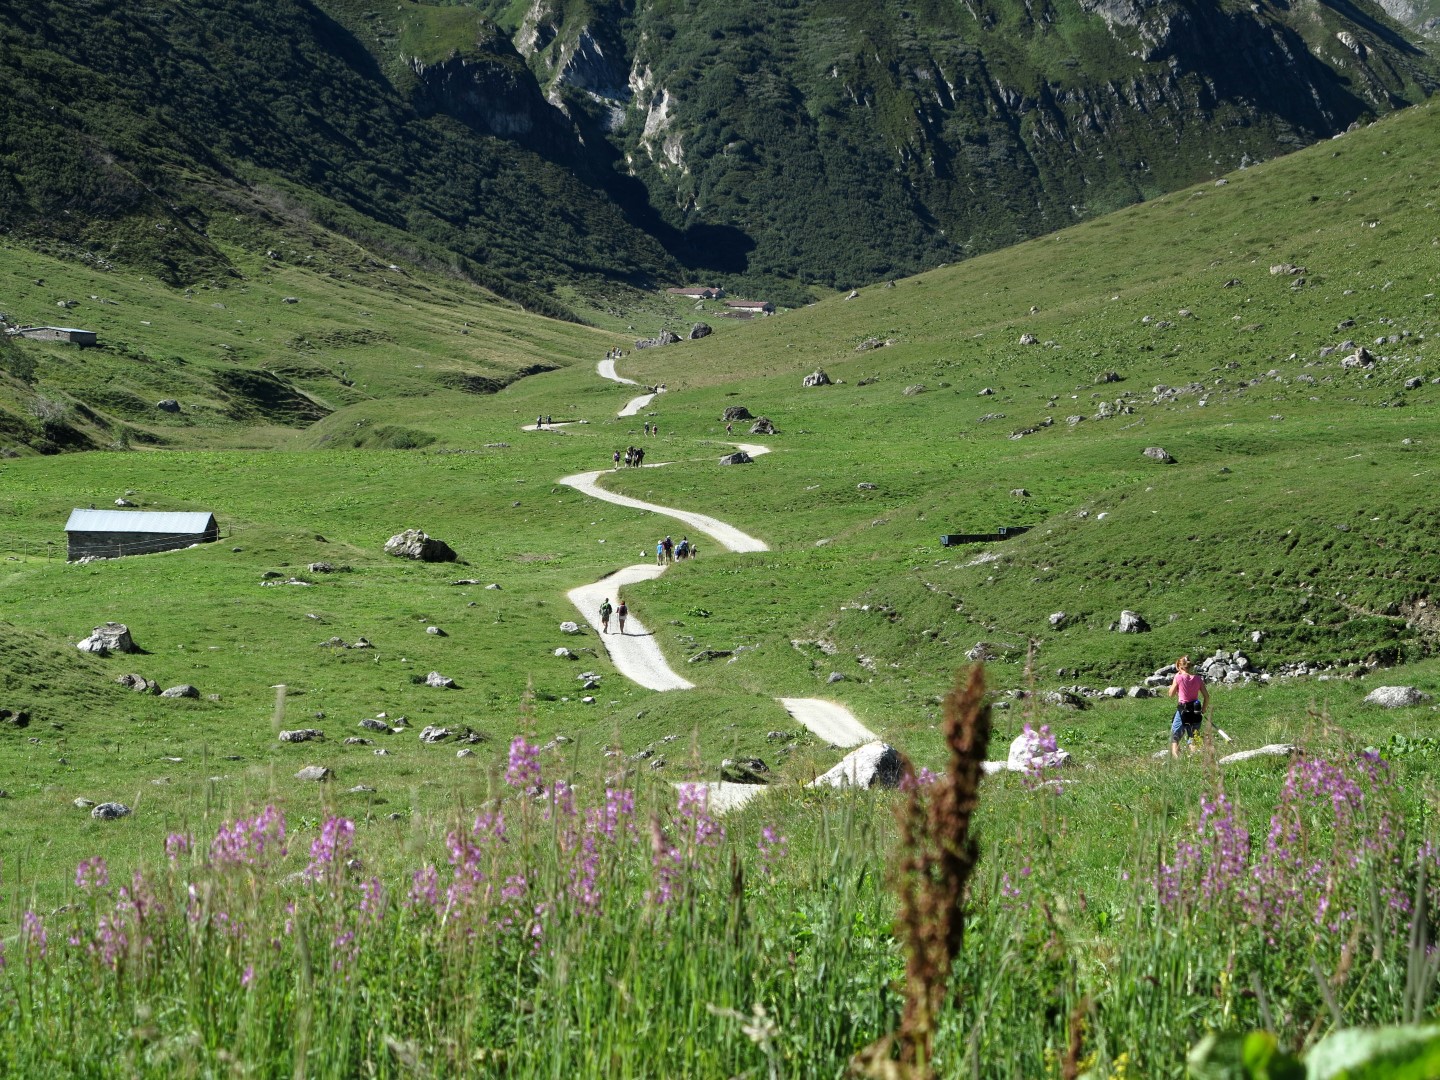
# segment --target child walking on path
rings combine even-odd
[[[613,609],[608,596],[603,602],[599,609],[601,623],[602,633],[608,633],[610,620]]]
[[[1208,709],[1208,689],[1202,676],[1190,672],[1190,662],[1188,656],[1182,656],[1176,662],[1177,671],[1167,695],[1179,699],[1172,723],[1170,748],[1172,758],[1179,758],[1179,745],[1182,734],[1188,740],[1193,739],[1199,733],[1205,713]]]

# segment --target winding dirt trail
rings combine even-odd
[[[597,363],[597,374],[602,378],[622,384],[633,385],[639,385],[636,380],[623,377],[616,372],[614,360],[608,358]],[[642,409],[649,405],[656,395],[652,392],[634,397],[617,413],[618,417],[634,416]]]
[[[665,572],[664,566],[641,563],[621,568],[592,583],[570,590],[566,596],[596,632],[620,675],[653,691],[692,690],[695,685],[672,670],[649,629],[631,612],[623,634],[619,631],[618,618],[612,615],[610,633],[602,632],[599,608],[606,598],[617,608],[623,586],[656,578]],[[565,477],[557,481],[597,500],[674,518],[715,541],[725,552],[768,552],[768,544],[710,515],[660,505],[612,492],[599,485],[599,478],[614,470],[594,470]],[[848,748],[879,740],[846,708],[837,702],[813,698],[778,698],[779,702],[796,721],[835,747]],[[710,808],[716,813],[739,808],[766,790],[763,785],[707,782]],[[598,363],[597,374],[612,381],[635,384],[616,373],[612,358]],[[755,458],[768,454],[771,448],[762,444],[731,444]],[[633,399],[618,416],[633,415],[653,398],[652,394]]]

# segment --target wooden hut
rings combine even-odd
[[[128,510],[74,509],[66,525],[69,561],[75,561],[88,556],[109,558],[171,550],[218,540],[218,528],[214,514],[207,512],[159,512]]]

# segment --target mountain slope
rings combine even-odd
[[[152,7],[109,0],[43,0],[8,7],[0,36],[0,231],[54,253],[153,274],[176,286],[232,274],[217,229],[263,253],[279,231],[312,221],[356,240],[385,259],[446,270],[542,312],[565,314],[554,293],[595,298],[617,284],[642,287],[699,276],[800,299],[799,283],[847,285],[904,273],[996,248],[1314,141],[1426,95],[1440,82],[1440,67],[1372,4],[1145,0],[971,0],[967,4],[737,1],[723,5],[651,0],[538,0],[527,8],[509,3],[372,5],[360,0],[186,0]]]

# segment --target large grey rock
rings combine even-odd
[[[1296,747],[1289,744],[1269,744],[1259,748],[1233,753],[1218,759],[1218,764],[1230,764],[1263,757],[1276,756],[1288,757],[1296,753]]]
[[[711,326],[702,322],[698,322],[692,325],[688,336],[690,340],[697,340],[708,336],[713,332]]]
[[[721,419],[724,423],[738,422],[752,419],[753,415],[745,406],[729,406],[724,409]]]
[[[451,729],[436,725],[430,725],[423,729],[419,735],[419,740],[425,744],[433,744],[441,742],[453,736],[455,732]]]
[[[446,562],[455,561],[457,557],[456,553],[448,544],[417,529],[408,529],[389,538],[384,545],[384,552],[393,556],[428,562]]]
[[[559,628],[561,632],[569,635],[576,635],[581,633],[581,629],[578,623],[567,619],[559,624]]]
[[[436,688],[451,689],[456,689],[457,685],[454,680],[436,671],[432,671],[426,676],[425,685]]]
[[[164,698],[177,699],[181,698],[198,699],[200,695],[199,689],[189,684],[182,684],[165,689],[159,695]]]
[[[1066,620],[1067,614],[1063,611],[1059,611],[1051,614],[1048,618],[1049,624],[1054,628],[1058,628],[1062,626]]]
[[[754,462],[749,454],[742,450],[738,450],[719,459],[719,464],[723,465],[748,464]]]
[[[1430,700],[1430,696],[1411,686],[1381,686],[1371,691],[1364,700],[1366,704],[1387,708],[1394,708],[1414,706]]]
[[[1078,711],[1087,709],[1091,706],[1083,697],[1069,690],[1057,690],[1046,692],[1041,695],[1041,699],[1044,704],[1053,707]]]
[[[1365,347],[1361,346],[1341,360],[1341,368],[1346,369],[1362,369],[1374,367],[1375,363],[1374,357]]]
[[[125,804],[117,802],[105,802],[95,806],[91,811],[91,818],[98,820],[113,820],[127,816],[131,813],[131,809]]]
[[[29,725],[31,718],[28,711],[21,709],[0,708],[0,724],[16,728],[24,728]]]
[[[807,388],[831,385],[832,381],[829,377],[823,370],[818,369],[811,374],[806,376],[802,380],[802,386]]]
[[[767,417],[761,417],[749,428],[749,433],[755,435],[772,435],[776,434],[776,430],[771,420]]]
[[[1143,633],[1149,630],[1150,626],[1142,616],[1130,610],[1122,610],[1119,620],[1113,628],[1121,633]]]
[[[1147,447],[1142,452],[1143,456],[1160,463],[1167,464],[1175,463],[1175,460],[1167,451],[1160,447]]]
[[[295,779],[305,781],[323,782],[332,779],[334,774],[329,768],[317,765],[311,765],[301,769],[294,774]]]
[[[91,635],[77,644],[78,650],[105,656],[113,652],[124,653],[135,653],[139,652],[126,625],[118,622],[108,622],[94,628]]]
[[[323,732],[317,729],[304,728],[292,730],[283,730],[279,732],[278,737],[279,741],[289,743],[301,743],[314,740],[323,740],[325,736]]]
[[[375,718],[366,718],[359,721],[359,726],[366,730],[381,733],[388,733],[390,730],[388,723],[383,720]]]
[[[1038,753],[1032,751],[1032,743],[1030,738],[1023,733],[1012,741],[1007,755],[1006,766],[1009,771],[1023,772],[1032,770],[1058,768],[1074,764],[1070,753],[1061,749]]]
[[[844,758],[834,767],[810,783],[808,787],[829,787],[840,788],[848,785],[867,789],[874,786],[897,787],[901,778],[902,764],[900,755],[894,748],[882,742],[876,741],[859,747]]]
[[[905,387],[902,392],[903,396],[916,396],[927,392],[928,388],[923,384],[913,384]]]

